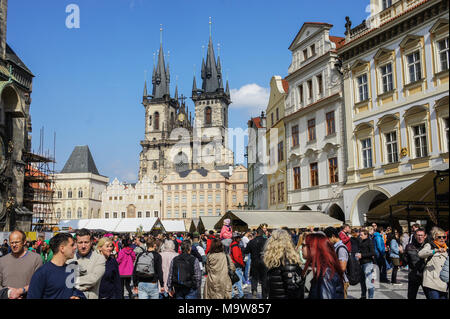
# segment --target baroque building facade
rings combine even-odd
[[[88,146],[76,146],[70,156],[60,173],[54,175],[54,207],[55,217],[57,221],[64,219],[82,219],[101,218],[102,194],[105,190],[109,181],[108,177],[100,175],[98,171]]]
[[[391,197],[421,177],[427,172],[439,168],[448,168],[449,148],[449,24],[448,2],[439,0],[396,0],[391,1],[371,0],[371,16],[361,24],[351,29],[351,20],[347,17],[346,36],[338,50],[342,63],[342,70],[344,77],[346,132],[348,160],[347,172],[348,176],[344,191],[345,219],[356,225],[361,225],[366,222],[368,212],[379,203]],[[420,201],[424,194],[417,194],[416,200]]]
[[[289,84],[289,91],[286,97],[286,107],[284,121],[286,138],[287,204],[292,210],[309,209],[322,211],[337,219],[344,221],[344,212],[342,190],[346,179],[345,136],[343,100],[339,74],[335,69],[335,64],[338,58],[336,49],[343,38],[331,36],[330,31],[332,25],[326,23],[308,22],[302,26],[289,48],[292,53],[292,61],[285,79]]]

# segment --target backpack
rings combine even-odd
[[[343,245],[344,246],[339,246],[336,251],[337,256],[338,254],[339,248],[344,247],[348,254],[347,266],[345,272],[350,285],[354,286],[355,285],[359,284],[361,279],[361,269],[359,261],[357,259],[353,253],[349,253],[347,247]]]
[[[194,269],[195,262],[196,258],[191,255],[181,255],[173,259],[172,282],[175,287],[195,288]]]
[[[151,278],[153,277],[155,272],[154,261],[154,256],[152,252],[144,252],[139,255],[136,261],[135,269],[135,273],[138,277],[145,278]]]

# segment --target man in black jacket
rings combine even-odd
[[[406,251],[409,269],[408,278],[408,299],[416,299],[417,293],[420,286],[424,287],[422,285],[423,277],[423,273],[425,266],[425,260],[418,257],[418,253],[423,247],[427,241],[427,236],[423,228],[418,228],[415,232],[414,237],[411,243],[406,246],[405,251]]]
[[[250,268],[251,284],[252,295],[255,300],[257,297],[257,291],[258,283],[262,284],[261,285],[262,293],[262,299],[267,299],[266,279],[267,273],[267,269],[263,261],[263,253],[265,244],[267,239],[263,237],[265,231],[261,228],[257,228],[256,237],[249,242],[244,250],[244,254],[251,254],[251,264]]]
[[[375,250],[373,242],[369,237],[369,233],[366,229],[362,229],[360,233],[361,242],[359,244],[359,252],[356,256],[359,260],[361,267],[361,299],[366,299],[366,295],[367,289],[369,299],[373,299],[374,295],[374,285],[372,281],[373,275],[373,261],[375,254]]]

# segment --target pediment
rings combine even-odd
[[[449,24],[449,20],[447,19],[442,18],[442,19],[437,20],[430,30],[429,32],[431,33],[435,33],[439,31],[444,30],[448,32]]]
[[[388,114],[383,116],[378,120],[377,125],[378,126],[391,122],[398,122],[399,120],[398,116],[394,114]]]
[[[302,43],[309,38],[314,34],[319,31],[325,28],[331,28],[331,25],[323,23],[304,23],[303,25],[295,37],[293,41],[289,47],[289,50],[293,51],[296,48]]]
[[[354,130],[354,133],[367,129],[373,129],[373,125],[369,122],[363,122],[365,123],[361,123],[356,126]]]
[[[417,44],[418,40],[419,42],[421,38],[421,36],[415,35],[407,35],[400,43],[400,47],[406,47]]]
[[[369,62],[368,61],[364,61],[364,60],[359,59],[355,61],[350,67],[351,70],[353,70],[357,68],[368,66]]]
[[[380,48],[377,52],[374,57],[375,60],[378,60],[384,57],[391,55],[394,51],[395,50],[391,50],[384,48]]]

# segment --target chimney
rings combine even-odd
[[[7,15],[8,1],[6,0],[0,0],[0,54],[2,59],[5,60],[6,58],[6,41],[7,21]]]

